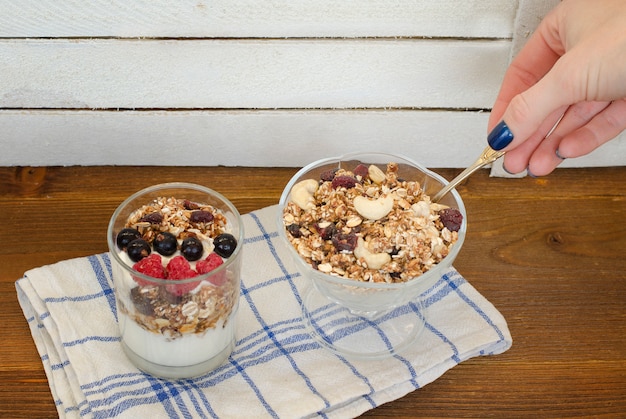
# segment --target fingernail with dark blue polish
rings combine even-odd
[[[561,156],[558,149],[555,152],[555,153],[558,159],[559,158],[560,160],[564,160],[567,158],[562,156]]]
[[[497,151],[502,149],[509,145],[512,141],[514,137],[512,133],[509,128],[503,120],[494,127],[494,129],[488,134],[488,143],[491,148]]]
[[[527,167],[526,171],[527,175],[528,176],[532,178],[537,178],[537,176],[535,176]]]

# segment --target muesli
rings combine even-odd
[[[159,333],[168,339],[176,339],[187,333],[203,333],[210,328],[214,328],[219,321],[226,323],[236,301],[237,285],[223,274],[209,277],[209,281],[184,281],[211,271],[222,264],[224,259],[232,254],[237,244],[235,239],[228,231],[228,221],[221,212],[209,205],[171,197],[159,197],[150,203],[139,208],[130,215],[124,229],[119,232],[116,239],[121,258],[136,271],[153,278],[168,280],[166,285],[151,282],[134,275],[129,285],[129,298],[125,301],[133,304],[128,307],[124,300],[120,301],[121,311],[144,329],[154,333]]]
[[[418,181],[398,178],[398,165],[392,162],[387,164],[385,171],[375,165],[358,165],[352,170],[341,168],[324,172],[319,179],[305,179],[295,184],[290,192],[290,197],[283,211],[283,220],[289,240],[299,254],[315,269],[328,274],[358,281],[395,283],[405,282],[422,274],[445,258],[456,241],[464,218],[458,209],[431,202]]]

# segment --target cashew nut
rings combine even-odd
[[[356,210],[360,215],[367,219],[374,220],[378,220],[384,217],[392,210],[394,202],[393,197],[389,195],[379,197],[375,200],[371,200],[363,196],[359,196],[355,197],[353,203]]]
[[[386,178],[386,176],[384,172],[378,167],[372,164],[368,168],[368,175],[371,180],[375,183],[377,184],[381,184]]]
[[[358,259],[362,258],[370,269],[378,269],[382,268],[385,264],[391,261],[391,256],[387,253],[371,253],[367,247],[367,243],[360,237],[358,239],[356,248],[354,250],[354,254]]]
[[[301,208],[301,209],[306,210],[314,208],[315,204],[313,196],[317,190],[319,186],[317,181],[313,179],[308,179],[299,182],[294,185],[291,190],[290,196],[290,200]]]

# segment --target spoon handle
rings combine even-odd
[[[457,176],[451,181],[435,195],[431,198],[431,202],[437,202],[451,190],[481,167],[493,162],[505,154],[505,151],[494,151],[491,147],[487,147],[481,154],[476,161]]]

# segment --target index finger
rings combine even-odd
[[[537,29],[514,59],[505,73],[501,87],[491,112],[488,125],[489,132],[499,122],[513,97],[525,91],[534,85],[545,76],[564,52],[563,44],[553,41],[559,37],[551,21],[553,14],[551,12],[542,22]],[[548,34],[549,40],[547,40],[546,34]]]

